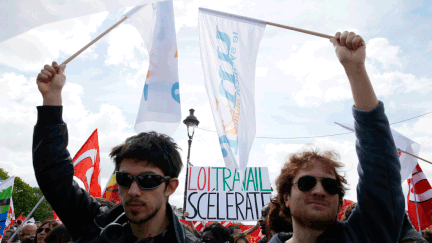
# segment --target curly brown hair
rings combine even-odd
[[[294,153],[288,156],[287,161],[283,167],[276,181],[276,185],[278,194],[278,201],[281,211],[286,217],[291,218],[290,210],[287,208],[284,201],[287,195],[290,195],[293,182],[293,180],[300,170],[310,170],[316,161],[323,163],[328,169],[329,167],[331,173],[334,174],[339,185],[340,189],[338,193],[339,199],[339,209],[343,204],[343,198],[345,194],[347,181],[343,176],[339,174],[338,170],[342,168],[343,164],[339,162],[339,155],[334,151],[329,150],[321,151],[317,148],[313,148],[307,149],[307,148],[300,152]]]
[[[292,223],[292,219],[285,216],[281,211],[281,207],[279,203],[278,202],[279,195],[278,195],[271,199],[270,205],[270,209],[268,215],[267,227],[266,232],[270,233],[271,230],[275,232],[275,233],[286,232],[293,232]]]

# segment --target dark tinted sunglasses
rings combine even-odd
[[[130,173],[117,171],[116,173],[115,171],[116,177],[116,181],[118,185],[124,188],[130,188],[131,185],[134,180],[136,180],[139,187],[143,190],[152,189],[156,188],[161,184],[166,181],[168,181],[172,178],[169,176],[165,176],[165,177],[155,174],[142,174],[135,176],[131,174]]]
[[[37,230],[37,234],[41,233],[44,229],[46,234],[47,233],[52,229],[48,228],[38,228]]]
[[[317,182],[317,178],[313,176],[304,176],[300,178],[299,179],[299,180],[292,184],[297,184],[300,191],[305,192],[307,192],[311,190],[316,186]],[[331,195],[334,195],[340,192],[340,188],[339,184],[336,179],[328,178],[322,178],[320,181],[325,191]]]

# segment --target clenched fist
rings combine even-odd
[[[66,77],[64,73],[66,66],[65,64],[59,66],[56,62],[52,62],[52,66],[46,64],[38,75],[36,83],[37,83],[39,91],[40,91],[43,97],[43,105],[61,105],[61,92],[66,80]]]
[[[329,39],[334,44],[336,54],[340,62],[344,66],[363,64],[364,66],[366,55],[366,46],[364,41],[360,35],[357,35],[353,32],[344,31],[341,35],[340,31],[336,33],[334,38]]]

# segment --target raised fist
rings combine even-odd
[[[334,38],[329,39],[334,44],[336,54],[339,60],[342,65],[361,64],[365,64],[366,52],[366,46],[364,41],[360,35],[357,35],[353,32],[344,31],[341,35],[340,31],[336,33]]]

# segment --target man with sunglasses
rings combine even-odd
[[[109,210],[92,197],[73,180],[74,170],[72,160],[67,149],[68,141],[68,133],[66,124],[62,121],[62,99],[61,92],[67,78],[64,73],[66,66],[54,62],[51,66],[46,64],[37,77],[38,88],[43,97],[43,106],[38,107],[38,119],[34,129],[33,144],[33,163],[37,180],[44,195],[76,242],[144,242],[148,243],[167,242],[192,242],[185,238],[184,230],[168,201],[169,196],[173,194],[177,188],[179,183],[177,178],[183,165],[177,144],[168,136],[154,132],[143,133],[130,137],[122,144],[113,148],[110,154],[115,163],[117,181],[122,203]]]
[[[398,242],[404,216],[405,201],[402,191],[400,171],[401,167],[395,145],[391,133],[389,123],[385,114],[383,103],[378,101],[365,69],[366,45],[362,38],[354,33],[345,31],[336,33],[335,37],[330,39],[334,46],[337,57],[344,68],[350,83],[354,100],[353,114],[355,119],[356,147],[359,160],[358,170],[359,178],[357,189],[357,205],[349,218],[344,222],[337,222],[337,214],[342,205],[346,181],[338,172],[342,164],[337,161],[337,154],[330,151],[307,150],[293,154],[289,158],[276,181],[278,192],[278,202],[285,216],[292,218],[293,233],[288,235],[283,241],[290,243],[311,242]],[[272,237],[271,243],[282,242],[279,238]]]

